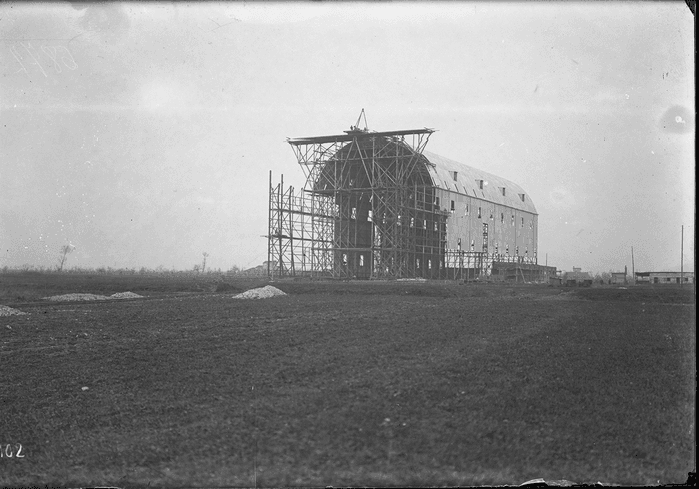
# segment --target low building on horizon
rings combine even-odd
[[[563,279],[564,283],[568,286],[591,286],[593,279],[589,272],[583,272],[581,268],[573,267],[573,272],[565,272]]]
[[[628,270],[626,266],[625,267],[624,272],[612,272],[611,284],[620,285],[624,285],[628,283]]]
[[[658,272],[635,272],[636,284],[655,284],[662,285],[694,283],[694,271],[687,272],[671,271],[660,271]]]

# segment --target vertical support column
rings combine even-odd
[[[279,273],[280,277],[284,275],[283,264],[283,246],[282,242],[283,218],[282,214],[283,194],[283,173],[281,176],[281,182],[278,188],[277,197],[277,226],[279,249]]]
[[[272,226],[272,201],[273,197],[272,176],[272,172],[270,169],[269,176],[268,206],[268,237],[267,250],[267,274],[268,278],[273,278],[272,273],[273,267],[270,266],[271,262],[272,248],[273,239]]]
[[[288,193],[288,210],[289,208],[288,217],[289,240],[290,260],[290,272],[291,276],[295,276],[295,256],[294,237],[293,233],[294,229],[294,215],[293,211],[294,207],[293,191],[293,187],[290,187]]]

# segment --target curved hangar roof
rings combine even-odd
[[[520,186],[508,180],[424,150],[422,154],[428,161],[425,167],[435,187],[482,199],[497,204],[536,214],[536,209],[531,199]],[[340,135],[287,139],[288,143],[294,146],[329,143],[350,142],[334,154],[338,154],[345,149],[351,150],[353,140],[364,144],[375,138],[385,138],[400,136],[424,134],[431,134],[435,130],[426,128],[425,129],[394,131],[387,132],[347,131],[345,135]]]
[[[485,200],[493,203],[510,207],[531,213],[538,214],[531,199],[520,186],[508,180],[427,151],[422,151],[423,155],[431,165],[426,165],[430,175],[436,187]]]

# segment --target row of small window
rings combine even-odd
[[[410,227],[414,229],[416,222],[414,217],[410,217]],[[437,232],[439,227],[438,222],[434,220],[433,225],[434,231]],[[422,228],[427,229],[428,225],[428,221],[423,219],[422,226]],[[419,220],[418,223],[419,225]]]
[[[499,245],[497,242],[494,245],[495,251],[495,255],[500,254]],[[470,251],[475,251],[475,240],[471,240],[470,247]],[[509,256],[509,245],[505,245],[505,254]],[[515,248],[515,256],[519,256],[519,248],[517,245]],[[461,248],[461,239],[459,238],[457,243],[460,250]],[[528,248],[525,248],[525,256],[528,256]],[[484,247],[485,249],[485,242]]]
[[[482,208],[478,206],[478,212],[477,217],[482,219]],[[470,215],[469,205],[466,203],[465,210],[465,215]],[[451,200],[451,211],[455,213],[455,201]],[[500,222],[504,224],[505,220],[505,216],[504,213],[501,213],[500,218]],[[515,217],[513,213],[511,216],[511,223],[513,227],[515,224]],[[490,220],[494,220],[494,215],[491,210],[490,216]],[[524,219],[522,216],[521,221],[521,227],[524,228]],[[529,228],[532,229],[534,224],[530,220],[529,224]]]
[[[364,255],[360,253],[359,258],[359,267],[364,267],[365,265]],[[348,265],[348,258],[347,254],[342,254],[342,264],[346,266]],[[427,265],[427,269],[432,270],[432,262],[431,258],[426,260]],[[421,268],[421,262],[420,258],[416,258],[416,268],[419,269]],[[499,254],[497,245],[496,243],[495,250],[495,255]],[[519,251],[517,246],[516,251],[516,256],[519,256]],[[444,268],[444,261],[441,261],[441,267]],[[474,245],[472,241],[471,248],[473,250]],[[528,250],[526,250],[524,255],[528,255]],[[509,255],[509,246],[506,254]]]
[[[488,182],[482,179],[475,179],[476,183],[479,189],[482,190],[488,185]],[[458,181],[458,173],[459,172],[455,171],[450,172],[452,177],[455,182]],[[499,187],[500,193],[501,191],[502,196],[506,196],[506,187]],[[521,193],[520,192],[519,196],[522,202],[525,202],[525,194]],[[474,192],[475,195],[475,189]],[[464,189],[465,191],[465,186]]]
[[[343,265],[348,265],[348,255],[344,252],[341,257],[342,266]],[[359,256],[359,267],[364,267],[365,263],[364,256],[365,255],[361,254]]]
[[[359,258],[359,267],[364,267],[365,265],[364,255],[360,253]],[[348,254],[342,254],[342,265],[347,266],[348,264]],[[416,258],[416,268],[421,269],[421,262],[420,258]],[[432,270],[432,260],[427,258],[427,268]],[[443,261],[442,264],[443,267]]]
[[[357,219],[356,207],[351,208],[351,219]],[[370,209],[368,212],[367,221],[372,221],[373,213]],[[478,206],[478,212],[477,217],[482,219],[482,208]],[[515,217],[513,213],[511,216],[511,225],[515,227]],[[455,201],[451,200],[451,211],[455,212]],[[505,216],[502,212],[500,217],[500,221],[503,225],[505,221]],[[415,219],[411,217],[410,227],[415,227]],[[466,204],[465,215],[469,215],[470,213],[468,204]],[[423,228],[427,229],[427,221],[423,220]],[[529,228],[533,230],[533,222],[529,220]],[[524,219],[522,216],[521,221],[521,228],[524,228]],[[494,220],[494,215],[491,210],[490,216],[490,220]],[[436,221],[434,224],[434,230],[437,232],[438,228]]]

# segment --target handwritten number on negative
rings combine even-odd
[[[0,458],[24,458],[25,456],[22,450],[22,444],[14,444],[17,448],[16,454],[14,450],[12,444],[6,444],[4,447],[0,444]]]
[[[56,73],[62,73],[61,62],[66,69],[75,70],[78,66],[68,48],[64,46],[46,46],[42,45],[41,50],[48,59],[53,63]],[[21,68],[16,73],[23,71],[29,76],[29,73],[25,65],[27,54],[44,76],[49,77],[41,64],[40,59],[41,57],[38,51],[32,46],[30,42],[25,43],[21,42],[19,45],[26,53],[22,55],[16,46],[11,46],[10,51],[20,65]]]

